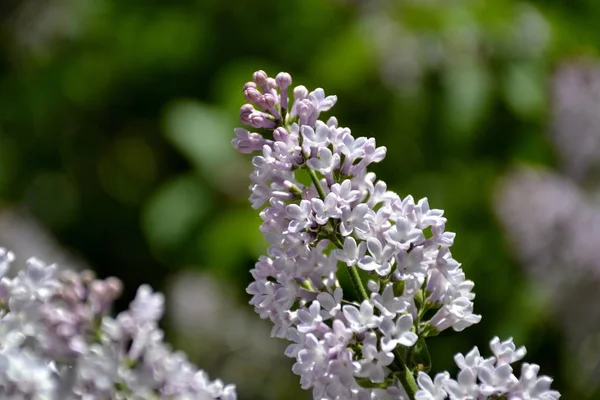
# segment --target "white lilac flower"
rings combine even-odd
[[[337,100],[336,96],[326,96],[322,88],[311,92],[305,86],[295,86],[290,97],[291,76],[280,72],[274,80],[263,71],[257,71],[243,89],[248,103],[240,108],[242,124],[263,128],[259,136],[238,130],[232,144],[243,154],[255,147],[250,189],[250,203],[259,211],[263,222],[260,229],[269,243],[267,255],[260,258],[251,272],[254,281],[246,288],[256,312],[274,324],[272,335],[292,342],[284,354],[296,360],[292,371],[299,375],[302,388],[311,389],[315,399],[375,399],[385,395],[398,399],[441,399],[447,396],[443,384],[450,379],[447,374],[438,376],[434,382],[424,374],[418,374],[422,390],[417,393],[413,375],[422,367],[411,358],[405,366],[401,351],[422,351],[414,347],[418,340],[450,328],[459,331],[479,321],[481,317],[473,312],[473,282],[467,279],[459,263],[453,259],[450,250],[456,234],[445,231],[446,220],[442,210],[431,209],[426,198],[415,202],[411,195],[401,198],[368,170],[370,164],[382,161],[386,154],[386,147],[377,147],[374,138],[356,137],[333,116],[321,121],[321,113],[330,110]],[[473,392],[472,375],[482,373],[491,389],[501,390],[504,369],[482,370],[496,367],[492,364],[472,360],[471,352],[464,361],[465,371],[455,384],[449,383],[448,389],[463,396]],[[338,273],[349,274],[355,298],[344,297]],[[500,343],[498,357],[511,361],[521,353]],[[398,383],[397,376],[405,376],[406,381]],[[362,282],[366,274],[369,284]],[[427,321],[424,315],[434,315]]]
[[[321,308],[319,301],[315,301],[307,308],[299,309],[297,314],[298,320],[298,331],[301,333],[313,332],[324,326],[323,319],[320,312]]]
[[[515,387],[509,395],[507,400],[558,400],[560,396],[559,392],[549,389],[553,379],[546,376],[538,377],[539,366],[534,364],[523,363],[521,369],[521,376],[519,380],[519,384]]]
[[[355,363],[358,368],[357,376],[362,377],[368,377],[372,382],[377,383],[383,382],[385,376],[387,371],[386,367],[390,365],[394,359],[393,354],[387,349],[379,349],[377,345],[377,339],[375,333],[369,332],[364,340],[362,350],[362,359],[361,359]]]
[[[378,290],[372,291],[371,298],[375,306],[385,318],[394,318],[399,313],[407,310],[410,303],[406,299],[394,295],[393,284],[388,283],[380,294]]]
[[[341,302],[343,298],[343,292],[342,288],[338,287],[333,290],[333,293],[326,292],[322,292],[317,295],[317,299],[320,303],[323,309],[321,312],[323,319],[335,318],[340,311],[341,313]]]
[[[399,345],[409,347],[415,344],[418,338],[418,336],[413,332],[411,330],[413,323],[413,318],[409,315],[401,315],[394,323],[394,320],[389,318],[384,318],[379,327],[379,328],[383,334],[381,341],[381,348],[386,351],[391,351]]]
[[[47,360],[37,355],[32,350],[11,348],[0,351],[0,397],[8,399],[19,399],[32,398],[44,400],[45,399],[53,399],[56,391],[57,382]]]
[[[480,392],[486,396],[499,395],[508,392],[514,387],[517,382],[517,378],[513,374],[512,367],[508,364],[498,364],[494,366],[486,365],[481,365],[478,370],[478,377],[481,382],[480,387]]]
[[[480,356],[479,349],[475,346],[470,352],[465,355],[459,353],[455,355],[454,360],[458,367],[462,370],[475,370],[483,362],[483,358]]]
[[[494,337],[490,343],[490,347],[496,359],[499,364],[504,363],[510,364],[520,360],[526,355],[526,350],[524,345],[517,349],[513,342],[512,338],[508,338],[507,340],[501,342],[498,337]]]
[[[419,372],[417,380],[420,390],[416,393],[415,400],[443,400],[447,398],[447,394],[444,389],[445,383],[450,379],[450,375],[446,372],[437,374],[433,381],[425,372]]]
[[[153,292],[149,286],[141,286],[129,309],[113,319],[108,314],[113,302],[121,291],[121,282],[115,278],[96,280],[91,272],[58,271],[54,265],[48,266],[35,258],[27,261],[27,268],[11,279],[4,277],[2,281],[2,301],[0,319],[0,397],[8,399],[72,400],[96,398],[129,398],[133,399],[160,398],[212,399],[235,400],[236,396],[234,386],[225,386],[219,381],[210,382],[204,373],[188,362],[183,355],[172,351],[162,340],[164,335],[157,325],[164,308],[164,299],[161,294]],[[14,258],[10,252],[0,248],[0,272],[5,273]]]
[[[458,372],[457,380],[449,379],[444,382],[444,389],[452,399],[461,400],[477,399],[481,393],[479,386],[476,382],[477,380],[477,375],[475,371],[468,369]]]
[[[358,265],[362,270],[369,271],[374,271],[379,275],[384,276],[391,273],[394,253],[394,248],[390,246],[382,244],[378,238],[369,238],[367,242],[367,248],[370,254],[364,256],[358,261]]]
[[[332,218],[339,218],[341,215],[341,210],[339,206],[339,198],[333,191],[326,196],[324,200],[316,198],[311,199],[312,207],[315,213],[314,217],[316,222],[321,225],[325,224]]]
[[[297,360],[293,367],[294,372],[301,376],[301,384],[302,388],[306,389],[312,386],[314,382],[319,380],[325,373],[327,365],[328,348],[324,342],[319,340],[315,335],[309,333],[305,336],[302,349],[297,353],[296,360]]]
[[[381,161],[386,153],[385,147],[377,147],[373,138],[354,138],[348,128],[340,127],[336,118],[329,118],[326,123],[319,120],[320,113],[329,110],[337,99],[333,96],[326,97],[322,89],[311,92],[301,85],[293,89],[293,97],[288,97],[289,75],[281,72],[275,80],[259,70],[245,87],[245,98],[255,105],[243,105],[240,114],[243,123],[273,131],[273,137],[258,136],[238,130],[233,145],[244,153],[254,147],[259,155],[254,157],[250,200],[256,209],[266,204],[260,214],[263,221],[261,228],[270,244],[269,257],[261,257],[252,273],[255,280],[246,290],[252,295],[251,303],[262,318],[268,318],[275,324],[273,335],[287,337],[295,343],[286,353],[297,360],[294,371],[300,375],[303,386],[312,388],[315,395],[333,398],[336,386],[328,369],[345,365],[350,375],[383,381],[389,372],[388,367],[395,357],[391,351],[398,345],[411,346],[416,340],[416,335],[432,323],[422,320],[411,333],[412,322],[418,311],[414,298],[428,277],[442,286],[428,289],[447,301],[444,321],[455,328],[465,326],[465,319],[472,323],[477,317],[462,310],[472,311],[472,297],[462,294],[460,272],[436,280],[434,266],[437,255],[452,244],[453,234],[444,232],[445,221],[440,210],[430,210],[426,199],[416,204],[411,196],[401,199],[373,174],[367,171],[369,164]],[[358,267],[375,276],[389,276],[401,282],[403,288],[396,294],[393,284],[371,286],[360,293],[358,303],[342,305],[342,292],[337,277],[337,261],[344,263],[350,272]],[[368,398],[377,392],[362,388],[352,378],[347,386],[355,398]],[[307,170],[313,183],[308,187],[296,178],[296,170]],[[423,230],[432,227],[432,239],[425,238]],[[460,271],[460,263],[446,262]],[[349,355],[350,359],[342,362],[339,357]],[[347,367],[353,364],[360,366],[359,370]],[[378,347],[383,337],[385,349]],[[448,291],[456,294],[446,297]]]
[[[360,308],[352,305],[343,306],[343,314],[349,325],[350,329],[357,333],[361,333],[371,328],[376,328],[381,322],[382,318],[375,315],[373,306],[370,301],[366,300],[361,303]]]
[[[435,399],[443,400],[449,398],[453,400],[476,400],[490,397],[514,400],[559,400],[559,393],[550,389],[551,378],[544,376],[538,377],[539,365],[522,363],[521,377],[517,379],[510,364],[520,360],[525,354],[525,348],[521,347],[517,349],[511,339],[501,342],[496,336],[490,343],[490,347],[495,356],[487,359],[482,358],[477,347],[472,350],[465,356],[458,354],[454,358],[460,370],[457,380],[450,379],[450,375],[446,372],[436,375],[435,384],[427,374],[420,372],[418,379],[419,390],[414,398],[424,400]]]
[[[365,204],[360,204],[351,209],[350,207],[346,206],[342,207],[342,216],[340,226],[340,233],[344,236],[348,236],[354,232],[366,234],[370,230],[369,225],[369,221],[375,213]]]
[[[352,236],[347,236],[344,240],[343,249],[334,249],[334,256],[340,261],[345,262],[348,267],[356,265],[359,261],[364,255],[366,251],[366,243],[361,241],[358,245],[356,241]]]

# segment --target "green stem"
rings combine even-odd
[[[365,289],[361,279],[355,266],[350,266],[352,267],[348,267],[349,275],[355,290],[360,297],[361,297],[361,301],[367,300],[369,297]]]
[[[296,185],[292,185],[290,189],[290,191],[294,194],[298,196],[301,196],[302,194],[302,190]]]
[[[307,168],[310,176],[315,186],[321,200],[325,200],[326,195],[322,186],[317,176],[315,171],[309,168]]]

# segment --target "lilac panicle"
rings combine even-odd
[[[416,399],[445,398],[446,375],[429,384],[430,378],[420,371],[424,367],[410,360],[417,343],[446,329],[460,331],[480,321],[481,317],[473,312],[473,282],[467,280],[461,266],[449,253],[456,234],[445,231],[444,211],[430,208],[427,199],[416,200],[410,195],[402,198],[393,192],[367,168],[385,158],[386,148],[377,146],[374,138],[355,137],[333,117],[323,121],[321,114],[331,109],[337,101],[337,96],[326,95],[323,89],[309,90],[303,86],[294,87],[290,98],[291,76],[283,71],[273,80],[263,71],[257,71],[244,87],[244,96],[249,103],[240,108],[240,121],[252,129],[236,128],[233,146],[242,153],[253,154],[250,192],[251,207],[259,210],[263,222],[260,228],[270,245],[266,255],[260,258],[251,272],[254,280],[247,289],[256,312],[273,323],[272,335],[290,341],[286,355],[296,360],[292,370],[300,377],[301,387],[312,390],[314,399]],[[348,273],[358,300],[352,302],[340,285],[338,274]],[[431,397],[418,386],[422,384],[444,393],[444,397]],[[530,390],[522,379],[518,390]],[[494,394],[502,388],[489,388]]]
[[[117,278],[97,279],[88,271],[77,273],[65,270],[58,272],[55,265],[47,265],[36,259],[28,260],[27,267],[12,279],[4,276],[14,258],[12,253],[0,248],[0,364],[0,398],[15,399],[67,400],[100,398],[155,399],[211,399],[236,400],[235,388],[218,380],[210,381],[204,372],[192,365],[183,354],[173,351],[163,341],[163,333],[157,326],[163,312],[163,295],[153,292],[149,286],[141,286],[129,309],[113,318],[109,315],[113,302],[122,292],[122,284]]]

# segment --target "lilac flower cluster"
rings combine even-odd
[[[99,281],[89,272],[76,273],[68,271],[57,272],[55,265],[47,265],[36,259],[28,259],[26,268],[13,278],[4,277],[14,257],[10,252],[0,248],[0,358],[0,397],[4,399],[100,399],[213,399],[236,400],[234,386],[224,386],[219,380],[211,382],[203,371],[199,371],[182,354],[172,351],[163,341],[163,333],[157,325],[164,308],[163,295],[154,292],[147,286],[141,286],[129,309],[112,319],[108,314],[114,300],[121,293],[121,282],[114,277]]]
[[[600,119],[600,69],[597,62],[586,60],[564,62],[560,65],[552,79],[552,94],[551,98],[552,114],[552,123],[550,137],[553,141],[558,155],[561,161],[563,172],[577,182],[584,184],[591,179],[596,183],[600,161],[598,156],[600,148],[600,131],[599,127]]]
[[[440,400],[449,398],[453,400],[486,400],[490,398],[494,399],[519,400],[556,400],[560,397],[559,393],[549,389],[552,379],[546,376],[538,376],[539,366],[534,364],[522,363],[520,379],[516,377],[510,364],[520,360],[526,355],[525,347],[516,348],[511,338],[501,342],[499,338],[495,336],[489,344],[494,356],[487,358],[481,357],[479,350],[476,346],[467,355],[457,354],[454,359],[460,371],[457,376],[457,380],[451,379],[447,372],[437,374],[433,380],[427,374],[420,372],[418,376],[418,382],[421,389],[416,395],[417,400]]]
[[[441,210],[430,209],[426,198],[415,202],[411,196],[402,198],[387,189],[387,185],[366,169],[370,164],[384,160],[386,147],[376,147],[375,138],[355,137],[333,117],[324,122],[318,118],[336,103],[336,96],[326,96],[322,88],[310,92],[303,86],[294,87],[290,98],[291,76],[281,72],[274,79],[258,70],[243,88],[248,103],[241,107],[240,120],[259,132],[236,128],[233,146],[243,153],[254,153],[250,202],[255,209],[263,207],[261,229],[270,244],[267,256],[261,257],[251,272],[255,280],[247,289],[256,312],[274,323],[272,335],[292,341],[285,354],[296,359],[293,371],[300,376],[303,389],[313,388],[314,399],[375,399],[384,391],[401,396],[405,389],[411,399],[417,389],[411,372],[427,366],[420,362],[426,351],[423,339],[449,328],[460,331],[482,319],[473,312],[473,282],[466,279],[459,263],[453,259],[449,250],[455,235],[444,230],[446,221]],[[337,271],[348,272],[359,301],[351,301],[341,288]]]
[[[465,90],[464,85],[468,83],[485,86],[488,72],[481,69],[492,59],[498,62],[515,64],[519,61],[538,62],[548,49],[552,36],[552,27],[545,16],[528,2],[516,1],[502,8],[505,12],[498,16],[494,28],[479,16],[480,10],[486,3],[482,1],[456,0],[451,2],[440,0],[410,0],[404,1],[382,0],[376,1],[352,0],[356,5],[360,22],[361,32],[367,36],[375,51],[382,78],[391,88],[397,89],[399,95],[406,96],[422,90],[425,78],[430,72],[439,72],[443,77],[448,90]],[[424,19],[436,19],[440,24],[414,24],[414,13],[418,13]],[[458,26],[453,19],[457,12],[461,13],[462,23]],[[504,34],[500,36],[494,31],[501,26]]]

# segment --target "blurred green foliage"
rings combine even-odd
[[[387,1],[373,2],[320,0],[256,1],[184,0],[179,2],[92,0],[14,0],[0,4],[0,206],[25,206],[67,247],[83,255],[101,276],[117,275],[128,289],[120,306],[130,299],[137,286],[146,281],[161,291],[168,276],[186,267],[207,270],[234,287],[241,307],[249,308],[244,290],[251,278],[247,271],[266,246],[257,228],[261,220],[246,201],[250,159],[236,154],[229,144],[242,100],[241,87],[255,69],[290,72],[296,82],[339,95],[334,114],[358,136],[373,136],[388,149],[388,157],[374,171],[402,196],[428,197],[433,207],[446,209],[449,230],[458,233],[453,252],[477,287],[476,312],[483,315],[482,323],[459,334],[448,334],[434,340],[430,348],[435,370],[452,369],[452,354],[485,344],[493,335],[512,336],[531,350],[527,360],[541,364],[543,373],[556,377],[556,386],[566,399],[595,399],[600,393],[579,382],[541,291],[526,279],[495,220],[491,206],[496,181],[515,161],[554,165],[555,158],[547,139],[548,77],[558,60],[596,54],[600,41],[600,4],[592,1],[538,1],[527,4],[516,1]],[[296,387],[269,394],[268,398],[287,398],[300,391]],[[195,359],[214,376],[220,375],[218,363],[207,365]],[[520,22],[522,9],[534,17]]]

